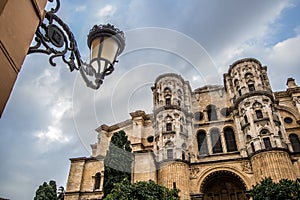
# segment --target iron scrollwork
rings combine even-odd
[[[79,70],[88,87],[95,89],[98,89],[103,82],[105,77],[113,72],[115,63],[117,62],[116,57],[123,51],[125,44],[125,40],[124,33],[114,26],[110,24],[104,25],[95,25],[90,31],[88,37],[88,45],[90,49],[93,38],[103,35],[113,37],[117,42],[119,46],[118,51],[113,61],[110,61],[100,57],[94,58],[88,63],[82,61],[80,53],[74,36],[67,24],[64,23],[56,14],[60,7],[60,0],[56,0],[56,6],[49,11],[46,12],[44,21],[40,23],[35,33],[34,41],[37,43],[30,47],[27,54],[40,53],[50,55],[49,62],[52,66],[56,66],[54,59],[58,57],[61,57],[63,61],[69,66],[70,71]],[[52,3],[54,0],[47,0]]]
[[[78,50],[77,44],[73,34],[67,24],[64,23],[56,14],[60,7],[60,1],[56,0],[56,7],[51,9],[51,10],[46,12],[45,17],[45,21],[41,22],[36,31],[34,40],[37,43],[29,48],[28,54],[35,53],[42,53],[50,55],[49,62],[52,66],[56,66],[56,63],[52,60],[57,57],[61,57],[64,62],[69,65],[70,71],[73,71],[74,69],[79,70],[81,64],[82,64],[80,52]],[[53,2],[55,0],[48,0],[49,2]],[[65,57],[69,56],[69,58]]]

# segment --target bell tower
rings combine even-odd
[[[228,73],[224,75],[225,86],[227,91],[234,106],[234,119],[236,123],[239,134],[239,139],[241,143],[241,148],[242,156],[246,157],[249,156],[253,167],[253,171],[258,182],[262,178],[271,176],[273,180],[277,181],[284,178],[293,179],[295,178],[292,169],[292,164],[288,155],[285,135],[285,130],[281,123],[279,111],[276,109],[277,101],[274,96],[271,88],[267,74],[267,67],[262,65],[258,60],[251,58],[248,58],[239,60],[231,65]]]
[[[180,195],[182,199],[189,199],[189,152],[188,147],[190,135],[192,132],[192,115],[190,111],[191,109],[191,89],[188,82],[184,81],[182,77],[176,74],[170,74],[165,74],[160,76],[156,79],[155,84],[152,88],[154,107],[154,124],[153,124],[155,135],[155,141],[154,150],[159,167],[158,172],[158,183],[169,188],[177,188],[181,190]]]

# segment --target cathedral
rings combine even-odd
[[[169,73],[158,76],[151,88],[153,96],[153,113],[148,114],[141,110],[130,113],[131,118],[113,125],[102,125],[96,129],[98,135],[96,143],[91,145],[92,153],[90,157],[71,158],[70,170],[67,183],[65,200],[83,200],[100,199],[103,195],[104,167],[104,160],[112,135],[121,130],[125,131],[130,141],[134,158],[132,166],[132,182],[152,180],[161,185],[171,188],[179,189],[180,200],[193,200],[237,200],[248,199],[247,192],[257,183],[266,177],[270,177],[275,181],[282,179],[300,180],[300,88],[292,77],[287,79],[287,90],[274,92],[271,88],[267,73],[267,68],[254,58],[246,58],[234,62],[223,76],[224,85],[208,85],[192,90],[189,82],[177,74]]]

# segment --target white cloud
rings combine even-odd
[[[299,35],[296,37],[287,39],[287,40],[278,43],[272,48],[271,57],[271,58],[275,59],[283,63],[288,63],[292,65],[299,63],[299,58],[300,52],[299,48],[300,44],[300,35]]]
[[[40,130],[35,133],[34,136],[39,139],[39,145],[46,147],[47,148],[39,148],[44,150],[42,151],[47,151],[48,149],[47,147],[52,143],[56,143],[65,144],[70,142],[72,137],[63,132],[63,125],[61,122],[63,119],[72,117],[72,102],[70,101],[63,100],[62,96],[57,102],[55,102],[51,109],[49,111],[51,114],[51,121],[49,121],[50,125],[47,128],[47,130]]]
[[[50,125],[49,127],[48,125],[48,130],[46,131],[41,131],[36,133],[35,136],[40,139],[42,143],[46,143],[48,146],[48,144],[53,142],[64,143],[68,143],[70,140],[70,138],[64,135],[63,134],[61,129],[55,126]]]
[[[55,122],[58,123],[64,116],[72,116],[69,114],[72,114],[72,102],[67,100],[65,100],[61,97],[56,103],[53,107],[51,111],[51,113],[53,117]]]
[[[111,5],[107,5],[105,6],[101,9],[99,11],[96,15],[96,16],[101,18],[103,20],[113,16],[115,13],[117,9],[115,6]]]

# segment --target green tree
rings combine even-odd
[[[274,181],[270,178],[265,178],[265,179],[260,182],[260,183],[256,185],[250,190],[250,194],[253,198],[253,200],[299,200],[300,198],[300,184],[296,181],[289,180],[285,179],[280,180],[278,183],[272,182]]]
[[[123,181],[123,180],[127,180],[130,181],[131,179],[131,172],[132,166],[133,156],[131,152],[132,150],[130,146],[130,142],[126,134],[122,129],[121,131],[114,133],[114,134],[111,139],[108,151],[107,152],[104,162],[104,187],[103,185],[104,198],[113,188],[115,183],[119,183]]]
[[[56,182],[50,179],[49,184],[45,182],[41,185],[39,187],[36,191],[35,195],[34,200],[64,200],[64,194],[65,192],[63,186],[59,187],[58,192],[57,189]]]
[[[41,185],[39,187],[36,192],[34,199],[35,200],[56,200],[57,198],[56,189],[56,185],[55,181],[51,180],[50,182],[49,180],[49,184],[45,182]]]
[[[141,181],[131,184],[128,180],[124,180],[124,181],[115,184],[110,194],[109,194],[102,200],[117,200],[115,199],[122,200],[170,200],[178,200],[180,199],[178,195],[179,190],[177,189],[169,189],[163,186],[157,184],[153,181],[151,180],[147,182],[145,181]]]

